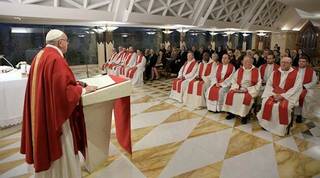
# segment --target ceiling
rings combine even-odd
[[[314,0],[213,0],[2,0],[0,3],[0,22],[5,23],[51,24],[73,25],[100,26],[100,25],[117,26],[151,27],[160,28],[179,28],[200,29],[214,31],[230,30],[231,31],[269,31],[292,30],[299,30],[302,26],[308,20],[314,21],[315,24],[318,23],[320,12],[320,0],[316,6]]]

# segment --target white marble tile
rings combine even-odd
[[[0,164],[3,163],[9,162],[12,161],[20,160],[25,158],[25,155],[22,154],[18,152],[4,159],[0,160]]]
[[[12,144],[10,144],[4,147],[0,148],[0,152],[1,151],[13,148],[17,148],[21,146],[21,143],[20,138],[18,141]]]
[[[275,142],[283,146],[293,150],[299,152],[299,150],[293,137],[291,136],[286,138],[285,138],[277,141]]]
[[[313,158],[314,159],[320,160],[320,146],[318,145],[316,146],[314,146],[310,148],[303,152],[305,154]]]
[[[235,117],[234,119],[228,120],[225,119],[219,120],[219,122],[229,126],[232,127],[234,126],[236,119]]]
[[[180,174],[186,172],[203,167],[216,162],[223,160],[232,132],[232,129],[224,129],[226,130],[205,135],[192,138],[187,140],[183,143],[164,169],[160,174],[159,178],[165,178],[175,176]]]
[[[131,115],[137,114],[142,112],[147,109],[155,105],[161,103],[157,101],[158,102],[151,102],[143,103],[135,104],[131,104]]]
[[[263,139],[267,140],[271,142],[273,141],[273,137],[271,133],[267,131],[263,130],[262,130],[255,132],[252,134]]]
[[[111,142],[109,144],[109,156],[112,156],[121,154],[114,144]]]
[[[171,109],[167,110],[154,112],[144,113],[132,117],[131,122],[131,128],[134,129],[146,127],[160,124],[161,123],[165,120],[172,114],[178,110],[179,109]]]
[[[236,127],[238,129],[248,133],[252,134],[252,123],[248,123],[246,124],[242,124]]]
[[[14,134],[6,137],[4,137],[4,139],[8,139],[17,138],[21,138],[21,132],[18,132]]]
[[[222,114],[220,113],[207,112],[206,117],[214,121],[218,121],[221,120]]]
[[[208,112],[207,109],[197,109],[193,111],[195,113],[201,116],[205,116]]]
[[[197,118],[193,119],[188,119],[176,122],[162,124],[153,129],[153,130],[136,143],[133,147],[134,151],[148,148],[164,144],[176,142],[181,140],[186,139],[191,132],[196,126],[199,122],[201,118]]]
[[[4,173],[0,175],[1,178],[12,177],[21,175],[26,174],[30,172],[31,172],[31,170],[28,164],[26,163],[24,163],[20,165],[12,169],[11,169]]]
[[[275,158],[275,152],[272,144],[268,144],[259,148],[239,155],[226,160],[224,160],[220,176],[220,178],[277,178],[279,177],[277,169],[277,164]]]
[[[145,178],[145,177],[141,172],[141,171],[136,168],[128,159],[123,156],[120,157],[120,158],[114,161],[108,166],[97,172],[95,177],[98,178],[141,178]]]

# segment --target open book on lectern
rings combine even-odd
[[[107,87],[112,85],[116,83],[107,75],[98,75],[93,77],[80,80],[81,81],[86,83],[87,85],[92,86],[97,86],[97,89],[99,89]]]

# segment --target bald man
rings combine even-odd
[[[292,59],[288,57],[282,57],[280,64],[280,68],[272,73],[267,83],[264,91],[262,95],[262,107],[257,116],[260,124],[263,128],[269,131],[274,134],[281,136],[285,136],[288,132],[289,126],[292,120],[291,116],[292,108],[298,104],[299,96],[302,90],[302,84],[301,79],[298,75],[298,71],[292,68]]]
[[[243,59],[243,66],[238,69],[234,74],[231,81],[231,87],[225,98],[225,101],[222,110],[228,112],[227,120],[234,118],[236,115],[241,117],[241,123],[246,124],[249,117],[249,112],[254,102],[254,98],[258,95],[261,85],[261,80],[258,68],[254,67],[253,62],[253,57],[246,55]]]
[[[83,88],[76,80],[64,57],[64,53],[66,53],[68,48],[68,38],[65,33],[59,30],[50,30],[46,37],[46,46],[34,57],[31,67],[26,90],[23,117],[21,144],[21,153],[26,155],[26,162],[33,165],[35,169],[35,177],[54,178],[81,177],[81,173],[78,150],[85,156],[87,142],[84,118],[80,98],[82,94],[94,91],[97,87],[88,86]]]

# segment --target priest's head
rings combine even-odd
[[[243,67],[246,69],[251,69],[253,64],[253,58],[250,56],[249,55],[245,55],[242,62],[243,63]]]
[[[287,71],[291,68],[292,64],[292,59],[289,57],[283,57],[280,62],[280,66],[282,71]]]
[[[191,51],[189,51],[187,55],[187,57],[188,61],[189,61],[193,60],[194,56],[193,52]]]
[[[230,59],[228,54],[224,54],[222,57],[222,64],[226,65],[227,64],[230,62]]]
[[[267,58],[267,64],[273,64],[275,61],[275,57],[273,53],[271,51],[267,56],[266,60]]]
[[[128,50],[130,53],[134,52],[134,48],[131,46],[129,46]]]
[[[306,56],[302,55],[299,59],[299,68],[305,68],[309,63],[309,58]]]
[[[206,51],[205,51],[202,56],[203,60],[206,62],[208,62],[210,58],[210,56],[208,52]]]
[[[64,32],[60,30],[56,29],[53,29],[49,31],[46,36],[46,44],[54,45],[55,46],[59,48],[62,52],[62,53],[66,53],[67,52],[69,41],[68,43],[68,38]]]

